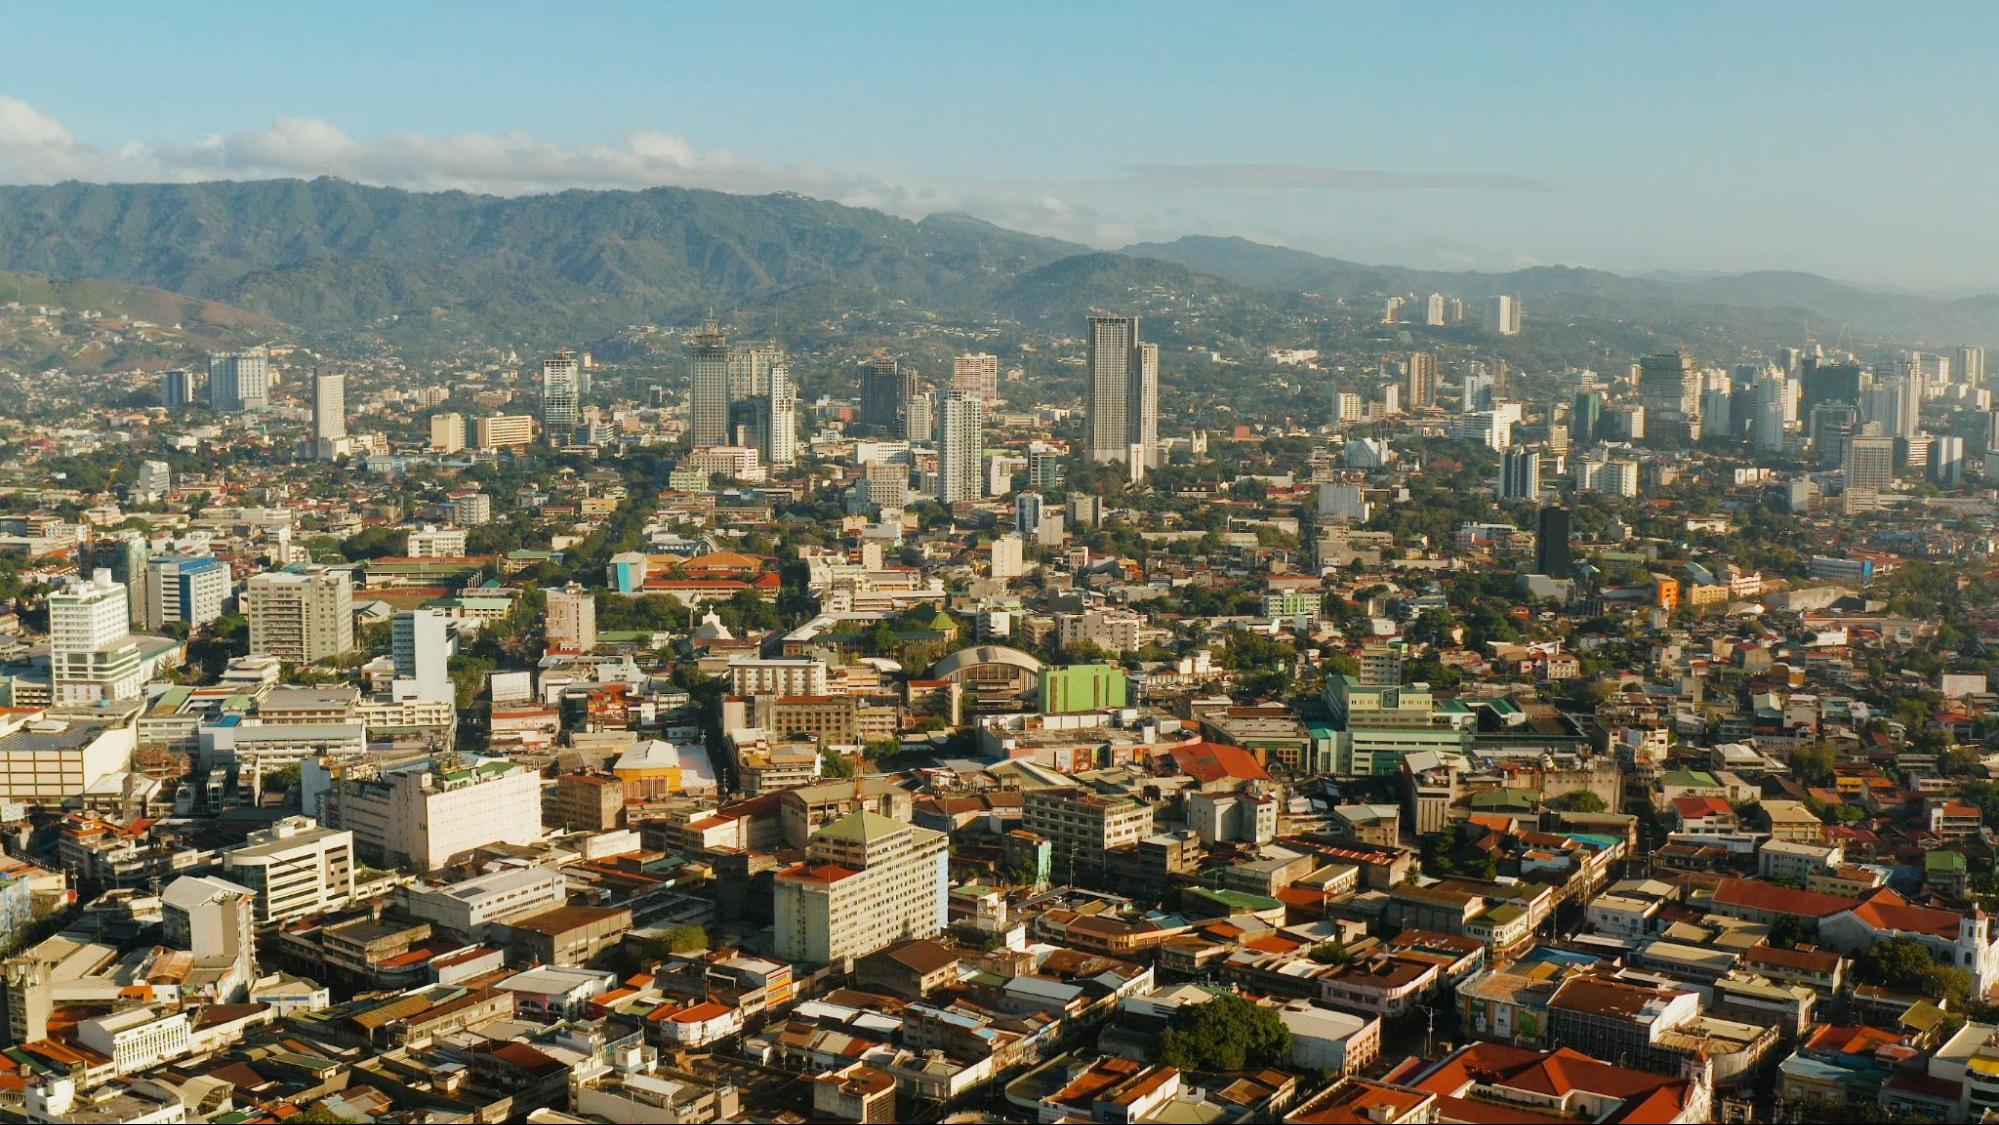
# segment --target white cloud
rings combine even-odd
[[[637,131],[603,144],[567,145],[521,133],[391,134],[358,138],[323,118],[278,116],[269,128],[214,135],[190,145],[134,141],[110,152],[76,141],[59,122],[18,99],[0,95],[0,182],[51,183],[67,179],[119,182],[180,182],[326,176],[422,191],[456,190],[509,196],[577,189],[638,189],[671,185],[751,194],[790,191],[915,219],[941,211],[962,211],[1017,229],[1104,246],[1130,241],[1137,229],[1035,187],[995,182],[944,181],[910,182],[844,172],[815,165],[778,165],[746,159],[722,149],[701,151],[684,139],[661,131]]]

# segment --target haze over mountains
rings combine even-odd
[[[1017,232],[961,215],[934,215],[918,223],[793,194],[743,195],[674,188],[505,197],[407,191],[320,179],[178,184],[88,184],[0,187],[0,270],[149,287],[235,306],[314,332],[402,326],[516,338],[552,333],[573,338],[643,322],[684,321],[704,312],[764,308],[795,318],[906,308],[969,323],[1010,319],[1050,328],[1072,323],[1092,305],[1148,311],[1148,295],[1176,308],[1195,304],[1250,323],[1333,298],[1440,291],[1471,300],[1497,293],[1520,293],[1532,317],[1568,313],[1641,319],[1671,310],[1710,309],[1718,316],[1787,317],[1871,339],[1932,346],[1999,342],[1999,295],[1951,299],[1866,289],[1808,274],[1779,272],[1703,277],[1631,277],[1594,269],[1540,267],[1505,273],[1449,273],[1367,265],[1231,238],[1193,236],[1109,252]]]

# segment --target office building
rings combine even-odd
[[[1142,478],[1145,470],[1156,466],[1158,454],[1158,347],[1141,342],[1138,317],[1093,316],[1088,319],[1088,351],[1086,367],[1087,449],[1092,461],[1127,461],[1134,480]]]
[[[172,490],[172,473],[169,465],[165,461],[147,460],[142,462],[136,475],[132,492],[143,502],[150,502],[166,496]]]
[[[170,369],[163,373],[161,385],[161,401],[163,406],[170,410],[181,410],[193,406],[195,394],[194,378],[192,372],[185,369]]]
[[[433,415],[429,422],[429,447],[432,452],[440,454],[449,454],[462,451],[466,446],[467,436],[465,418],[461,413],[447,412]]]
[[[480,449],[497,449],[528,446],[533,442],[534,420],[530,415],[494,415],[477,419],[475,427],[475,442]]]
[[[280,923],[341,908],[352,899],[354,890],[354,836],[348,831],[322,827],[308,816],[289,816],[249,834],[244,846],[222,853],[224,877],[254,892],[256,921],[261,924]]]
[[[943,395],[939,420],[936,495],[938,502],[945,505],[984,498],[985,493],[983,470],[984,457],[983,434],[985,407],[983,401],[953,389]]]
[[[1501,459],[1501,469],[1498,487],[1498,498],[1502,503],[1533,501],[1538,500],[1540,492],[1540,454],[1536,450],[1525,448],[1508,449]]]
[[[405,555],[412,558],[464,558],[467,551],[467,532],[462,528],[425,524],[407,531]]]
[[[130,621],[133,626],[145,626],[147,602],[147,572],[150,559],[150,547],[144,534],[131,528],[97,539],[91,544],[90,561],[91,568],[109,570],[112,580],[127,588]]]
[[[861,423],[871,434],[908,439],[906,424],[908,403],[918,392],[915,372],[901,369],[895,357],[878,353],[864,363],[861,375]]]
[[[348,573],[316,567],[301,571],[275,571],[255,575],[249,580],[241,599],[249,626],[251,655],[271,655],[289,663],[312,664],[353,650],[352,584]]]
[[[1862,392],[1866,379],[1865,371],[1858,362],[1829,360],[1822,357],[1806,357],[1801,364],[1801,410],[1807,414],[1820,403],[1843,403],[1858,408],[1862,402]]]
[[[109,570],[99,569],[88,579],[79,579],[47,596],[52,698],[57,704],[134,698],[139,695],[148,672],[148,663],[136,638],[130,634],[128,590],[113,580]]]
[[[1483,313],[1483,331],[1488,336],[1509,336],[1518,335],[1521,329],[1522,302],[1517,295],[1496,295],[1486,301]]]
[[[1929,474],[1932,481],[1942,487],[1953,488],[1962,484],[1965,446],[1963,437],[1944,435],[1933,438],[1929,460]]]
[[[1810,409],[1807,421],[1807,437],[1818,465],[1823,468],[1834,468],[1844,464],[1848,438],[1859,428],[1858,409],[1855,405],[1836,401],[1818,403]]]
[[[947,835],[861,809],[821,827],[807,842],[807,860],[778,873],[775,880],[775,952],[780,959],[817,964],[845,963],[899,942],[938,933],[945,927],[949,889]]]
[[[466,857],[476,849],[498,843],[531,844],[542,838],[542,782],[537,771],[503,759],[470,757],[457,760],[421,760],[383,768],[351,767],[337,780],[315,758],[303,762],[301,785],[306,795],[307,812],[329,828],[351,831],[356,854],[374,865],[430,873]]]
[[[347,435],[345,390],[346,376],[341,373],[315,372],[313,384],[313,454],[316,459],[330,460],[342,453]]]
[[[581,380],[580,365],[574,353],[568,349],[562,349],[543,361],[541,380],[541,413],[543,430],[554,441],[564,442],[581,420]]]
[[[1570,515],[1566,509],[1556,506],[1549,506],[1541,509],[1537,517],[1535,573],[1551,578],[1566,579],[1572,577],[1573,569],[1570,536]]]
[[[951,387],[989,403],[996,401],[999,397],[999,362],[997,356],[989,353],[965,353],[954,359]]]
[[[394,695],[399,698],[433,701],[452,701],[455,697],[454,687],[448,673],[450,647],[447,618],[436,610],[418,609],[398,612],[392,620],[392,656],[395,668]]]
[[[1587,446],[1602,440],[1602,421],[1605,404],[1605,397],[1602,392],[1594,390],[1582,390],[1573,395],[1570,417],[1570,438],[1577,446]]]
[[[1896,474],[1895,437],[1882,433],[1862,433],[1847,438],[1843,466],[1847,489],[1851,491],[1885,491],[1892,487]]]
[[[236,412],[266,409],[270,404],[271,379],[268,353],[262,346],[238,352],[211,353],[208,358],[208,389],[211,407],[217,411]]]
[[[715,321],[709,321],[687,341],[690,358],[690,435],[694,447],[728,444],[729,402],[729,340]]]
[[[1425,410],[1436,405],[1439,386],[1438,366],[1434,356],[1428,353],[1416,352],[1409,356],[1406,369],[1407,385],[1406,407],[1411,411]]]
[[[1126,795],[1108,795],[1077,788],[1050,788],[1026,791],[1023,796],[1022,827],[1050,841],[1053,877],[1059,880],[1102,884],[1108,876],[1110,851],[1136,844],[1154,834],[1154,810],[1148,803]]]
[[[545,636],[548,649],[553,652],[586,653],[594,649],[596,642],[596,617],[594,594],[574,582],[564,587],[548,591]]]
[[[149,560],[143,578],[144,609],[143,618],[147,629],[158,630],[170,623],[182,623],[193,629],[210,623],[222,616],[233,591],[230,568],[215,557],[159,556]]]
[[[1787,445],[1790,431],[1791,411],[1794,401],[1791,382],[1776,370],[1764,370],[1758,374],[1752,387],[1751,431],[1755,448],[1762,452],[1783,452]]]
[[[1684,349],[1642,357],[1640,362],[1639,395],[1649,423],[1670,418],[1697,418],[1700,412],[1701,378],[1689,354]]]
[[[1874,383],[1862,391],[1861,422],[1879,425],[1882,434],[1906,440],[1915,436],[1919,428],[1922,387],[1920,377],[1905,371]]]
[[[1015,495],[1015,528],[1017,533],[1030,539],[1037,538],[1044,518],[1045,498],[1039,492],[1025,491]]]

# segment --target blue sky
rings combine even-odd
[[[0,180],[238,178],[329,173],[403,186],[512,192],[672,183],[748,191],[791,189],[913,216],[945,208],[1103,246],[1188,233],[1236,234],[1365,261],[1482,270],[1554,262],[1633,271],[1791,269],[1924,289],[1999,288],[1993,182],[1999,175],[1999,5],[1455,4],[1414,5],[778,4],[345,5],[308,10],[192,3],[71,10],[0,5],[13,47],[0,77]]]

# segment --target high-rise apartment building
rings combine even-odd
[[[1526,448],[1514,448],[1502,455],[1500,476],[1498,484],[1498,500],[1508,503],[1537,500],[1540,494],[1540,456],[1537,450]]]
[[[1896,444],[1894,435],[1879,433],[1862,433],[1847,438],[1843,467],[1848,491],[1885,491],[1892,487],[1896,473],[1895,452]]]
[[[575,583],[547,592],[545,639],[548,649],[555,652],[588,653],[596,644],[595,596],[587,589]]]
[[[984,401],[953,389],[943,394],[937,430],[937,501],[944,505],[980,499],[985,495],[983,471],[985,406]]]
[[[134,698],[140,694],[146,673],[146,661],[136,639],[129,633],[130,615],[127,588],[113,580],[109,569],[99,569],[88,579],[79,579],[48,596],[50,659],[53,699],[57,704]]]
[[[1441,293],[1431,293],[1426,300],[1424,322],[1426,326],[1442,326],[1446,324],[1447,309],[1446,300]]]
[[[1521,327],[1521,315],[1522,307],[1520,297],[1513,295],[1497,295],[1488,299],[1484,306],[1482,326],[1485,334],[1493,336],[1510,336],[1519,334]]]
[[[1089,456],[1093,461],[1124,461],[1131,464],[1134,480],[1157,463],[1158,355],[1156,346],[1140,342],[1138,317],[1093,316],[1088,319],[1088,351],[1086,368],[1087,444]]]
[[[195,394],[194,378],[191,372],[185,369],[171,369],[163,372],[161,387],[161,401],[163,406],[170,410],[181,410],[193,406]]]
[[[952,388],[964,392],[989,403],[996,401],[999,396],[999,361],[997,356],[989,353],[968,353],[957,356],[953,363]]]
[[[901,941],[932,935],[944,929],[949,888],[947,837],[942,833],[915,826],[863,809],[824,825],[808,839],[806,860],[778,873],[775,880],[775,952],[780,959],[817,964],[844,963]]]
[[[759,450],[765,463],[773,469],[787,468],[796,462],[797,438],[797,390],[790,377],[788,364],[781,362],[771,364],[766,375],[767,385],[760,393],[766,407],[762,414],[767,424]]]
[[[565,441],[581,420],[581,369],[575,354],[569,349],[562,349],[543,361],[541,380],[541,415],[544,432],[558,444]]]
[[[237,352],[210,353],[208,360],[208,387],[211,407],[217,411],[236,412],[265,409],[269,407],[271,381],[268,351],[261,346]]]
[[[341,454],[347,435],[345,389],[346,377],[342,372],[315,372],[313,382],[313,457],[323,460],[330,460]]]
[[[274,571],[255,575],[249,580],[241,599],[249,627],[251,655],[271,655],[289,663],[312,664],[353,650],[352,580],[346,572],[317,567],[299,571]]]
[[[689,339],[691,402],[690,431],[694,447],[728,444],[729,439],[729,346],[727,337],[716,322],[709,321]]]
[[[1986,356],[1984,347],[1967,345],[1959,348],[1957,352],[1957,382],[1974,386],[1983,386],[1985,381],[1985,368]]]
[[[1406,408],[1412,411],[1427,409],[1436,405],[1439,385],[1438,367],[1434,356],[1428,353],[1417,352],[1410,355],[1407,362],[1407,395]]]
[[[735,348],[730,351],[727,362],[727,377],[729,400],[733,402],[762,397],[770,391],[772,371],[784,363],[784,352],[774,344],[754,344]]]

